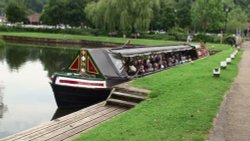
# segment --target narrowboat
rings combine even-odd
[[[66,69],[61,72],[54,73],[51,77],[51,84],[57,104],[59,108],[72,107],[88,106],[106,99],[109,95],[113,86],[126,82],[133,79],[161,71],[177,65],[184,64],[209,55],[209,54],[206,48],[202,46],[198,48],[194,46],[185,44],[181,45],[148,46],[127,47],[111,48],[89,49],[80,49],[74,60],[72,60]]]

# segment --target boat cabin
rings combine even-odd
[[[133,77],[138,77],[154,73],[174,66],[190,62],[199,58],[204,57],[208,55],[208,51],[198,49],[194,46],[183,44],[185,45],[172,45],[144,47],[145,46],[137,47],[127,47],[117,48],[87,49],[83,49],[78,53],[76,57],[64,72],[69,72],[75,75],[83,77],[87,79],[102,79],[100,80],[109,79],[130,79]]]

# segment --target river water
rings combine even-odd
[[[49,83],[49,76],[55,72],[55,71],[59,71],[69,63],[75,56],[77,50],[56,49],[48,48],[26,47],[8,46],[10,47],[0,47],[0,138],[4,137],[29,128],[33,127],[42,123],[50,121],[52,119],[57,118],[62,111],[65,114],[69,111],[63,111],[57,109],[57,107],[52,90]],[[69,112],[75,111],[77,109],[70,109]]]

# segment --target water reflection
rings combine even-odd
[[[54,98],[52,90],[48,82],[48,76],[49,76],[56,71],[58,71],[64,66],[75,57],[76,50],[69,50],[49,48],[38,48],[14,46],[8,47],[0,47],[0,96],[0,103],[2,102],[2,106],[0,105],[0,138],[10,135],[15,133],[35,126],[48,121],[53,117],[57,117],[53,115],[58,115],[56,111],[57,107]]]
[[[3,92],[2,91],[3,87],[0,82],[0,118],[3,118],[4,113],[8,110],[6,105],[4,105],[3,98]]]
[[[16,48],[10,47],[12,48],[8,48],[6,51],[6,61],[9,66],[10,70],[18,70],[27,60],[29,56],[29,50],[27,50],[20,48]]]
[[[67,51],[63,49],[60,50],[56,49],[42,49],[44,50],[40,50],[39,58],[44,67],[44,69],[48,71],[49,72],[48,75],[52,75],[55,71],[61,70],[63,67],[67,66],[69,62],[75,58],[76,52],[75,50],[69,50]]]
[[[58,108],[55,112],[51,120],[53,120],[61,117],[66,115],[80,110],[90,106],[94,104],[87,104],[81,107],[77,107],[65,108]]]
[[[18,71],[22,66],[22,65],[28,61],[33,61],[40,60],[44,67],[44,70],[48,71],[48,75],[50,75],[54,72],[59,70],[63,68],[69,61],[73,60],[77,51],[75,50],[51,48],[43,48],[23,47],[12,46],[10,47],[0,47],[0,61],[3,61],[5,58],[11,72],[12,71]]]
[[[0,47],[0,63],[2,59],[3,61],[4,57],[4,52],[5,48],[1,46]]]
[[[74,108],[66,109],[68,108],[64,109],[57,109],[54,114],[51,120],[52,120],[62,117],[66,115],[80,110],[86,107],[80,107],[82,108],[77,107],[75,108]]]

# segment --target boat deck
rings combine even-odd
[[[2,139],[0,139],[0,141],[54,141],[58,141],[71,140],[78,135],[83,132],[85,132],[91,129],[92,129],[101,123],[111,118],[128,110],[128,108],[125,108],[114,106],[105,105],[105,102],[102,102],[95,105],[89,107],[68,115],[48,122],[44,124],[38,126],[18,133],[7,137]]]

